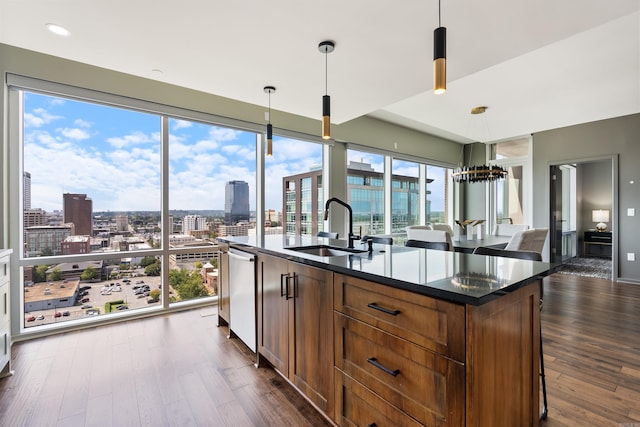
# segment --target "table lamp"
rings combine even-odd
[[[601,210],[592,210],[592,221],[598,223],[596,226],[596,230],[600,232],[606,231],[607,227],[606,222],[609,222],[609,211],[600,209]]]

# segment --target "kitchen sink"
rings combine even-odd
[[[352,249],[334,246],[324,245],[311,245],[313,246],[290,247],[285,249],[307,254],[324,257],[345,256],[349,255],[363,253],[367,250]]]

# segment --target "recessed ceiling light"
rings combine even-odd
[[[64,36],[69,36],[71,35],[70,31],[63,27],[59,25],[51,23],[47,23],[45,26],[49,31],[57,35]]]

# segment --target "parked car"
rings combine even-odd
[[[44,320],[44,315],[41,314],[37,316],[36,319],[37,320]]]
[[[36,317],[32,315],[32,316],[27,317],[27,322],[31,322],[36,320]]]
[[[90,304],[85,304],[81,306],[81,309],[87,309],[92,308],[92,305]]]
[[[70,316],[70,312],[68,311],[64,311],[63,313],[62,311],[62,316],[66,317]]]
[[[116,310],[120,311],[128,309],[128,306],[124,305],[120,305],[116,307]]]
[[[86,303],[90,301],[90,300],[87,296],[85,299],[84,297],[81,301],[82,303]]]
[[[60,312],[55,312],[54,314],[54,318],[57,318],[62,316],[62,313]]]

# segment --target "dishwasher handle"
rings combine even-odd
[[[229,251],[228,254],[231,258],[233,258],[237,260],[249,262],[254,262],[255,258],[255,255],[251,254],[247,254],[246,256],[238,254],[239,253]]]

